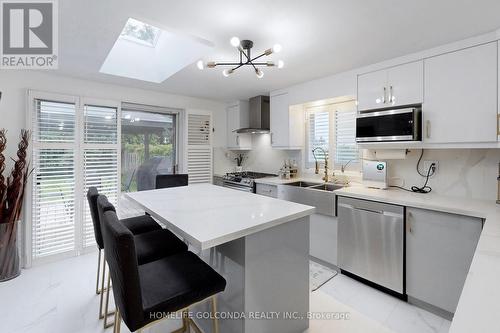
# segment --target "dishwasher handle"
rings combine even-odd
[[[372,213],[399,218],[403,218],[403,215],[401,214],[396,213],[382,210],[375,210],[366,208],[356,207],[352,205],[344,203],[338,203],[338,206],[353,210],[357,210],[359,211]]]

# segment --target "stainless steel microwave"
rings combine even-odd
[[[405,108],[366,112],[358,114],[356,120],[356,142],[362,143],[367,142],[402,141],[420,141],[422,134],[422,114],[421,107],[407,107]]]

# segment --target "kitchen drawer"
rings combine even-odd
[[[277,198],[277,187],[276,185],[260,184],[256,184],[256,193],[262,195],[270,197]]]

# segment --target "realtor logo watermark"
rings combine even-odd
[[[0,2],[1,33],[0,54],[1,58],[0,69],[57,69],[58,65],[58,23],[57,0],[34,0],[30,1],[2,0]]]

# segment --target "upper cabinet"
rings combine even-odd
[[[299,108],[289,105],[289,96],[287,92],[283,92],[270,96],[270,118],[271,144],[273,148],[284,149],[300,149],[303,147],[305,127],[304,126],[304,114],[302,108]]]
[[[233,104],[229,105],[226,110],[227,114],[227,148],[235,150],[251,150],[251,138],[250,134],[239,134],[233,131],[240,128],[245,128],[249,126],[249,101],[238,101]]]
[[[357,98],[359,111],[384,108],[395,106],[418,104],[422,103],[423,99],[423,61],[417,61],[377,71],[364,74],[358,76],[358,96]]]
[[[498,72],[497,67],[497,41],[487,44],[476,46],[426,59],[424,64],[425,70],[423,117],[423,139],[425,143],[470,143],[497,142],[497,98],[498,94],[497,81]]]

